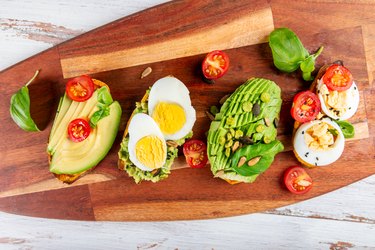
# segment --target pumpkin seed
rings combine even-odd
[[[257,103],[256,102],[253,106],[252,111],[254,115],[254,116],[258,116],[260,113],[260,105]]]
[[[253,106],[253,105],[250,101],[246,101],[242,103],[242,107],[243,111],[248,112],[250,112],[252,110]]]
[[[236,131],[235,132],[235,138],[238,139],[243,136],[243,131],[239,130],[238,130]]]

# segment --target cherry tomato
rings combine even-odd
[[[89,122],[84,119],[79,118],[70,122],[68,126],[68,134],[70,139],[74,142],[80,142],[86,139],[89,135],[91,131],[91,128]]]
[[[221,77],[228,71],[229,65],[229,58],[224,52],[217,50],[216,50],[207,54],[205,58],[202,63],[202,71],[205,78],[210,79],[217,79]]]
[[[296,166],[295,166],[288,168],[284,173],[284,182],[286,186],[289,191],[295,194],[304,194],[308,192],[312,187],[313,182],[311,178],[302,167]]]
[[[204,167],[207,163],[208,159],[207,154],[207,149],[206,145],[203,141],[199,140],[192,139],[184,143],[183,150],[183,152],[185,156],[186,160],[190,167],[195,168],[200,168]]]
[[[321,109],[321,105],[319,99],[316,94],[310,91],[303,91],[294,96],[291,112],[292,117],[297,121],[302,123],[314,120],[319,113]]]
[[[334,64],[327,68],[327,69],[325,73],[322,78],[323,82],[326,84],[327,88],[333,91],[335,90],[338,91],[344,91],[350,88],[353,82],[353,78],[351,73],[348,69],[343,66],[336,64]]]
[[[82,102],[88,100],[92,95],[94,91],[94,84],[92,80],[89,76],[85,75],[78,77],[72,79],[67,82],[66,87],[66,92],[68,96],[70,99],[78,102]]]

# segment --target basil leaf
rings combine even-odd
[[[320,54],[323,50],[323,46],[321,46],[317,52],[313,55],[309,55],[309,53],[305,48],[302,43],[294,32],[287,28],[279,28],[271,32],[269,39],[269,45],[272,51],[273,58],[274,64],[279,70],[290,73],[293,72],[299,68],[301,69],[303,78],[306,81],[310,81],[314,79],[311,74],[315,69],[315,60]]]
[[[107,87],[101,87],[98,91],[97,96],[98,94],[98,102],[97,106],[99,109],[91,116],[90,121],[90,127],[95,128],[98,122],[103,118],[109,115],[110,114],[110,110],[109,105],[113,103],[113,100],[111,95]]]
[[[103,104],[110,105],[113,101],[112,97],[107,87],[101,87],[98,91],[98,101]]]
[[[309,54],[302,44],[300,40],[293,31],[287,28],[278,28],[271,32],[269,39],[269,45],[272,51],[273,58],[274,64],[279,70],[289,73],[297,70],[300,64]]]
[[[336,121],[336,122],[339,126],[340,127],[343,134],[345,138],[353,138],[355,134],[355,130],[353,125],[350,122],[346,121]]]
[[[105,106],[94,112],[95,113],[91,116],[90,121],[90,126],[93,128],[95,128],[98,122],[103,118],[109,115],[110,114],[110,110],[109,106]]]
[[[267,170],[272,163],[276,154],[282,151],[284,148],[283,144],[280,141],[276,140],[266,144],[261,143],[257,144],[249,145],[238,150],[234,153],[231,159],[231,165],[234,171],[239,174],[243,176],[250,176],[255,174],[259,174]],[[251,167],[246,164],[239,167],[238,165],[239,159],[244,156],[245,156],[248,161],[255,157],[261,157],[258,163]]]
[[[39,69],[30,80],[19,91],[12,95],[10,102],[10,114],[14,122],[22,129],[26,131],[40,131],[35,123],[31,117],[30,110],[30,100],[28,86],[36,77],[39,73]]]

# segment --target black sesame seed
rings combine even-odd
[[[317,157],[316,156],[316,160],[319,161],[319,158]]]
[[[349,110],[351,110],[351,107],[349,107]]]
[[[306,131],[302,131],[302,134],[306,133],[304,132]]]
[[[317,162],[315,162],[315,166],[317,166]]]
[[[358,90],[357,89],[354,85],[354,90]]]

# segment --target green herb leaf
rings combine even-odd
[[[304,81],[310,81],[314,79],[311,74],[315,69],[315,60],[320,54],[323,50],[323,46],[320,47],[318,51],[314,54],[310,55],[294,32],[287,28],[280,28],[275,30],[270,34],[269,41],[269,45],[272,51],[274,65],[280,70],[288,73],[293,72],[299,68],[301,69]]]
[[[97,106],[99,109],[91,116],[90,121],[90,127],[95,128],[98,122],[102,119],[110,114],[110,110],[109,105],[113,104],[113,100],[111,95],[107,87],[101,87],[98,91],[97,96],[98,94],[98,102]]]
[[[355,134],[355,130],[353,125],[350,122],[346,121],[336,121],[336,122],[339,126],[340,127],[343,134],[345,138],[353,138]]]
[[[243,176],[250,176],[255,174],[259,174],[267,170],[272,163],[276,154],[282,151],[284,148],[283,144],[280,141],[276,140],[266,144],[259,143],[257,144],[249,145],[238,150],[234,153],[231,159],[231,165],[234,171],[239,174]],[[238,166],[239,161],[242,156],[246,156],[247,161],[256,157],[261,157],[258,163],[253,166],[248,166],[247,164],[242,166]]]
[[[110,110],[109,106],[103,106],[92,115],[90,119],[90,126],[93,128],[95,128],[98,122],[102,119],[110,114]]]
[[[28,86],[37,76],[39,73],[39,69],[30,80],[17,92],[13,95],[12,95],[10,103],[10,114],[14,122],[22,129],[26,131],[40,131],[35,123],[31,117],[30,110],[30,100]]]
[[[98,101],[103,104],[110,105],[113,101],[113,99],[107,87],[101,87],[98,91]]]
[[[274,64],[279,70],[290,73],[298,69],[300,63],[304,61],[309,54],[305,48],[300,40],[294,32],[287,28],[278,28],[271,32],[269,39],[269,45],[272,51],[273,58]]]

